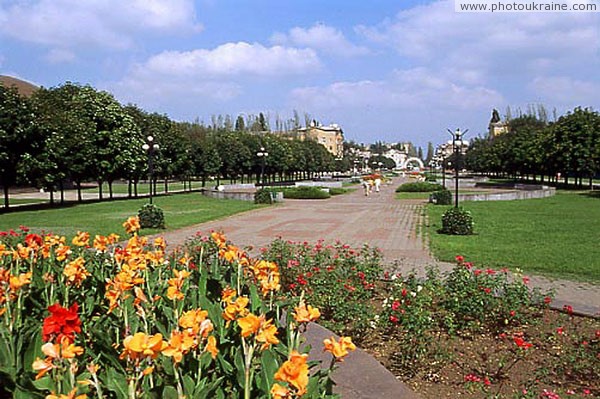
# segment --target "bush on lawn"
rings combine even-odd
[[[413,182],[411,183],[405,183],[400,186],[396,189],[396,192],[431,192],[440,190],[445,188],[441,185],[436,183],[424,182]]]
[[[141,228],[156,228],[165,229],[165,221],[164,214],[161,208],[153,204],[145,204],[138,212],[139,222]]]
[[[435,191],[431,194],[429,198],[429,202],[438,205],[451,205],[452,203],[452,192],[446,189],[442,189],[442,190]]]
[[[449,208],[442,216],[442,227],[439,233],[451,235],[469,235],[473,234],[474,224],[471,212],[463,209],[464,208]]]

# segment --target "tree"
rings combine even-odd
[[[426,157],[424,161],[425,165],[429,165],[434,156],[435,152],[434,147],[432,142],[428,142],[427,153]]]
[[[12,87],[8,88],[0,84],[0,183],[3,187],[4,199],[4,207],[9,208],[9,188],[17,182],[19,175],[28,166],[23,162],[42,151],[43,142],[36,131],[34,124],[34,115],[29,101],[19,95],[17,89]]]
[[[242,132],[246,130],[245,122],[243,117],[242,115],[238,115],[235,122],[235,131],[240,132]]]

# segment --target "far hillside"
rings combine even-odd
[[[28,97],[32,95],[39,87],[33,84],[23,80],[16,78],[4,75],[0,75],[0,84],[6,87],[16,87],[21,96]]]

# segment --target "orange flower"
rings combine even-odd
[[[291,397],[291,393],[287,387],[275,383],[272,388],[270,392],[273,398],[274,399],[286,399]]]
[[[72,359],[84,353],[83,348],[70,343],[64,338],[60,344],[54,344],[49,342],[41,346],[42,352],[46,355],[45,359],[36,358],[32,365],[33,369],[38,372],[35,378],[36,380],[43,377],[47,372],[56,367],[53,363],[54,360],[65,359]]]
[[[225,236],[222,232],[212,232],[211,235],[211,237],[220,249],[221,248],[225,247],[227,240]]]
[[[78,257],[78,258],[68,263],[65,267],[63,271],[63,275],[67,278],[67,285],[73,285],[79,287],[86,278],[91,275],[85,268],[85,261],[83,257]]]
[[[166,242],[163,237],[158,237],[154,239],[154,247],[163,250],[161,251],[165,251],[167,246]]]
[[[307,307],[304,302],[301,302],[300,305],[294,308],[294,312],[292,315],[297,323],[306,323],[314,321],[318,319],[321,315],[319,309],[315,308],[309,305]]]
[[[131,336],[127,336],[123,341],[124,349],[120,356],[120,359],[127,358],[131,360],[137,360],[143,357],[150,357],[153,359],[157,357],[163,350],[167,348],[168,344],[162,340],[162,335],[159,333],[155,335],[147,335],[141,331]]]
[[[55,251],[56,260],[60,261],[64,261],[71,252],[70,247],[65,245],[61,244],[60,243]]]
[[[16,259],[20,259],[24,260],[29,259],[31,253],[34,252],[32,248],[24,246],[23,245],[19,243],[16,250],[13,250],[13,257]]]
[[[221,294],[221,301],[227,303],[231,303],[236,295],[237,294],[236,290],[228,286],[223,289],[223,290]]]
[[[185,295],[180,291],[183,286],[185,279],[189,277],[192,274],[188,271],[184,270],[178,270],[174,269],[173,272],[176,278],[172,278],[167,281],[169,286],[167,290],[167,297],[172,300],[183,300]]]
[[[140,230],[139,217],[135,216],[132,216],[127,219],[122,225],[125,229],[125,231],[129,234],[134,234],[138,232]]]
[[[49,395],[47,395],[45,399],[86,399],[87,395],[85,394],[77,395],[77,387],[75,387],[66,395],[63,394],[57,395],[53,393]]]
[[[110,243],[108,237],[100,235],[95,235],[95,237],[93,243],[93,247],[97,250],[103,252],[107,250],[108,246]]]
[[[33,272],[29,272],[25,273],[22,273],[18,276],[10,276],[10,284],[9,282],[11,292],[17,294],[15,293],[23,287],[23,286],[31,283],[32,273]]]
[[[272,344],[277,344],[280,342],[276,336],[277,332],[277,327],[273,325],[271,319],[264,321],[264,316],[261,316],[261,323],[259,331],[255,338],[257,342],[262,343],[261,350],[265,350]]]
[[[261,318],[251,313],[246,316],[237,320],[237,322],[240,327],[242,331],[241,333],[242,337],[247,337],[258,332],[261,325]]]
[[[212,358],[216,359],[217,356],[219,351],[218,351],[216,338],[213,336],[209,336],[205,347],[205,351],[210,353]]]
[[[280,283],[280,275],[278,266],[273,262],[266,261],[264,260],[260,260],[254,264],[251,268],[253,272],[255,277],[261,285],[261,291],[265,297],[269,292],[279,290],[281,286]]]
[[[350,337],[341,337],[338,343],[333,337],[330,339],[326,339],[323,341],[324,345],[324,351],[328,351],[335,357],[337,361],[343,361],[343,358],[349,354],[348,350],[352,351],[356,349],[356,346],[352,342]]]
[[[175,363],[178,363],[182,361],[184,355],[197,346],[197,342],[194,340],[195,336],[187,331],[183,332],[176,331],[172,331],[170,339],[168,342],[168,346],[162,351],[163,355],[168,357],[172,357]]]
[[[77,233],[75,237],[73,237],[72,242],[73,245],[82,247],[84,246],[88,246],[89,244],[89,240],[90,236],[88,232],[83,232],[77,231]]]
[[[38,372],[35,378],[37,380],[41,378],[48,372],[54,368],[55,368],[51,358],[41,359],[38,356],[34,362],[33,362],[32,366],[33,370]]]
[[[304,354],[301,354],[294,350],[291,354],[289,360],[283,363],[279,370],[275,373],[274,378],[279,381],[286,382],[296,389],[298,397],[304,394],[309,381],[307,359],[308,355]]]
[[[250,300],[246,297],[238,297],[235,302],[227,305],[222,315],[225,320],[230,321],[235,320],[236,316],[244,316],[248,314],[248,310],[246,308]]]
[[[181,327],[190,331],[195,335],[199,335],[206,338],[210,332],[215,328],[212,323],[208,318],[207,320],[208,313],[207,311],[200,309],[185,312],[179,319],[179,324]]]

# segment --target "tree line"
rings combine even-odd
[[[164,180],[166,191],[169,180],[176,179],[187,181],[201,179],[203,186],[209,178],[238,180],[244,182],[257,181],[262,170],[266,180],[302,178],[309,178],[318,173],[329,172],[336,168],[336,161],[323,145],[310,140],[304,141],[289,139],[281,135],[270,133],[267,119],[261,112],[258,116],[238,117],[233,122],[231,117],[214,117],[210,126],[200,122],[176,122],[161,114],[147,112],[134,105],[122,105],[110,93],[97,90],[91,86],[68,83],[52,88],[41,88],[28,98],[20,96],[16,88],[0,85],[0,184],[3,188],[5,208],[9,206],[9,187],[17,185],[30,185],[50,191],[54,203],[54,191],[60,192],[60,202],[64,201],[64,189],[71,184],[77,189],[79,202],[83,183],[92,181],[98,183],[100,200],[104,198],[103,183],[107,183],[111,199],[113,181],[124,180],[129,183],[129,196],[137,196],[137,184],[149,176],[148,158],[150,154],[142,148],[150,135],[160,148],[152,154],[154,187],[157,179]],[[284,128],[299,128],[299,115],[294,111],[294,119],[285,122],[275,121]],[[256,153],[263,147],[268,154],[267,158],[259,158]]]
[[[495,137],[480,137],[473,140],[465,157],[466,167],[472,171],[500,176],[530,178],[543,182],[547,179],[554,182],[560,175],[568,185],[570,179],[582,188],[585,179],[592,188],[592,179],[600,173],[600,114],[592,109],[578,107],[553,121],[548,121],[547,113],[531,111],[508,121],[509,127],[508,132]]]

